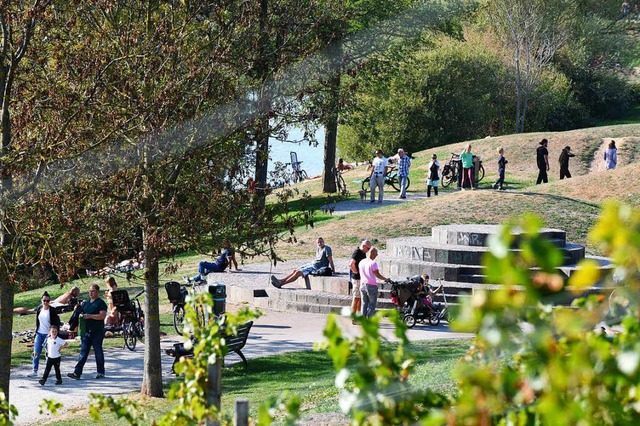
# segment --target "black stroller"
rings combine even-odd
[[[413,328],[417,322],[424,323],[427,321],[433,326],[437,326],[447,313],[446,297],[444,305],[434,303],[430,300],[430,296],[426,296],[419,291],[421,281],[421,277],[413,277],[401,282],[392,282],[391,299],[393,303],[397,306],[402,316],[405,323],[409,328]],[[427,301],[427,304],[422,300],[424,297]]]

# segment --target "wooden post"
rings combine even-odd
[[[248,418],[249,420],[249,403],[248,399],[244,398],[240,398],[236,399],[235,406],[236,404],[235,411],[235,420],[234,422],[235,426],[249,426]]]
[[[208,364],[208,379],[207,400],[207,407],[215,406],[219,414],[221,405],[221,383],[223,359],[221,358],[217,358],[215,364]],[[207,426],[220,426],[220,421],[209,418],[207,420]]]

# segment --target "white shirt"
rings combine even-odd
[[[67,344],[65,340],[58,336],[54,340],[50,335],[47,339],[47,353],[49,358],[58,358],[61,356],[60,351],[61,347]]]
[[[39,327],[37,331],[37,333],[44,334],[48,334],[51,323],[50,320],[50,310],[41,309],[38,319],[39,319]]]
[[[388,159],[384,157],[380,158],[376,156],[372,161],[373,173],[378,173],[383,174],[385,170],[388,165]]]

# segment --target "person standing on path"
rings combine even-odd
[[[376,156],[371,163],[368,169],[371,169],[370,182],[370,202],[375,203],[375,191],[378,187],[378,203],[382,203],[384,192],[384,184],[385,176],[388,171],[388,160],[383,155],[382,150],[378,149],[376,152]]]
[[[615,169],[617,164],[617,150],[615,140],[611,140],[609,144],[607,149],[604,154],[605,166],[607,170],[611,169]]]
[[[440,164],[437,160],[437,155],[433,153],[432,157],[432,161],[428,165],[427,191],[427,197],[431,197],[431,189],[433,188],[435,197],[438,195],[439,178],[440,180],[439,174]]]
[[[48,337],[50,327],[53,325],[60,328],[61,323],[58,315],[54,309],[50,308],[51,300],[49,293],[45,291],[42,296],[42,306],[39,306],[36,310],[36,332],[34,344],[34,350],[32,354],[32,361],[33,371],[26,376],[29,377],[37,377],[41,352]]]
[[[400,199],[406,199],[406,190],[408,181],[409,171],[411,165],[411,161],[409,156],[405,154],[404,149],[400,148],[397,153],[398,155],[398,173],[399,181],[401,189]]]
[[[81,339],[81,346],[78,361],[72,373],[68,373],[68,377],[79,380],[82,374],[84,366],[88,358],[91,347],[93,347],[96,362],[97,372],[96,379],[104,378],[105,374],[103,345],[104,335],[104,322],[107,312],[107,305],[99,296],[99,286],[95,284],[91,284],[89,292],[89,299],[84,302],[81,308],[83,313],[81,314],[80,321],[85,321],[85,332]]]
[[[471,190],[475,190],[474,181],[474,174],[473,155],[471,152],[472,144],[467,144],[465,149],[460,155],[460,159],[462,162],[463,172],[462,179],[462,183],[461,185],[463,191],[467,183],[468,183]]]
[[[571,148],[567,145],[562,151],[559,157],[560,171],[560,177],[561,181],[564,177],[571,178],[571,175],[569,169],[569,158],[576,156],[571,153]]]
[[[549,141],[545,138],[540,141],[539,146],[536,151],[536,157],[537,165],[539,172],[536,184],[544,183],[548,183],[548,178],[547,173],[549,170],[548,153],[547,146]]]
[[[377,248],[373,247],[369,250],[368,257],[362,260],[359,265],[359,270],[361,278],[361,283],[360,287],[362,302],[362,315],[368,318],[372,317],[376,313],[378,294],[378,288],[377,279],[388,281],[385,277],[380,274],[378,265],[376,260],[378,252]]]
[[[67,346],[67,342],[58,336],[58,327],[54,325],[51,325],[49,331],[49,336],[47,340],[47,364],[42,379],[39,381],[40,385],[44,386],[47,380],[52,367],[55,369],[56,380],[55,385],[62,385],[62,379],[60,369],[61,354],[60,351],[62,348]]]
[[[313,263],[305,264],[295,269],[284,278],[280,280],[273,275],[270,277],[272,285],[277,288],[280,288],[284,285],[292,282],[296,280],[300,277],[305,277],[321,268],[331,267],[332,272],[335,272],[335,268],[333,260],[331,247],[327,246],[321,236],[317,240],[316,257]]]
[[[359,268],[361,261],[365,259],[367,255],[366,254],[370,249],[372,245],[369,240],[363,240],[360,245],[352,254],[349,267],[350,269],[350,280],[352,284],[352,289],[353,295],[351,307],[351,312],[353,316],[361,311],[361,295],[360,290],[361,278]]]
[[[504,156],[504,151],[503,147],[499,147],[497,151],[499,155],[498,164],[498,172],[499,176],[493,187],[495,189],[504,190],[504,184],[506,164],[508,163]]]

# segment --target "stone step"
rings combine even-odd
[[[434,241],[442,245],[459,245],[480,247],[487,246],[487,240],[490,235],[499,234],[501,227],[497,225],[466,224],[461,225],[451,224],[432,227],[432,237]],[[546,228],[540,229],[540,235],[551,240],[560,247],[563,247],[566,241],[566,232],[560,229]],[[515,241],[519,240],[517,236],[524,232],[515,228],[511,233],[516,236]]]
[[[428,262],[462,265],[481,265],[483,256],[489,251],[489,247],[479,246],[451,245],[444,245],[427,237],[413,237],[413,238],[391,239],[387,244],[387,252],[393,257],[389,260]],[[556,244],[563,250],[565,258],[565,263],[576,263],[584,257],[585,253],[585,249],[582,245],[567,243],[563,240],[557,240]],[[515,247],[512,251],[519,251]]]

